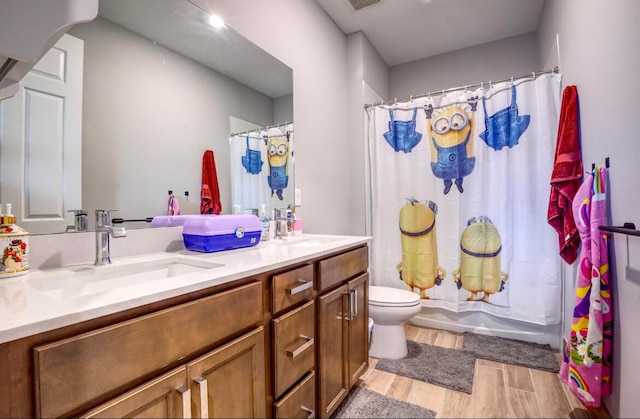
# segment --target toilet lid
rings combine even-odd
[[[369,300],[370,304],[381,306],[404,306],[402,307],[418,305],[420,303],[420,299],[419,295],[410,291],[391,287],[371,286],[369,288]]]

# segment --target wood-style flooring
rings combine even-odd
[[[549,372],[485,360],[477,359],[475,367],[473,387],[471,394],[464,393],[375,369],[377,358],[370,358],[370,366],[357,384],[387,396],[434,410],[440,418],[610,418],[604,408],[589,411],[572,395],[568,389],[558,378],[556,373]],[[406,324],[405,328],[407,339],[422,343],[450,348],[462,348],[463,334],[420,327]]]

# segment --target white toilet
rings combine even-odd
[[[419,295],[410,291],[389,287],[369,286],[369,316],[373,319],[374,323],[369,353],[372,357],[388,359],[400,359],[406,357],[407,353],[406,337],[404,330],[404,322],[419,313],[422,307]]]

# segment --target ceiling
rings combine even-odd
[[[320,6],[346,35],[362,31],[389,66],[393,66],[448,52],[530,32],[536,31],[545,0],[383,0],[355,11],[349,2],[360,3],[374,2],[377,0],[316,0]]]

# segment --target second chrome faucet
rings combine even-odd
[[[126,237],[127,233],[125,227],[117,227],[111,226],[110,214],[110,210],[96,210],[96,226],[95,230],[96,236],[96,256],[94,265],[105,265],[111,263],[110,254],[110,239],[111,237],[115,238]]]

